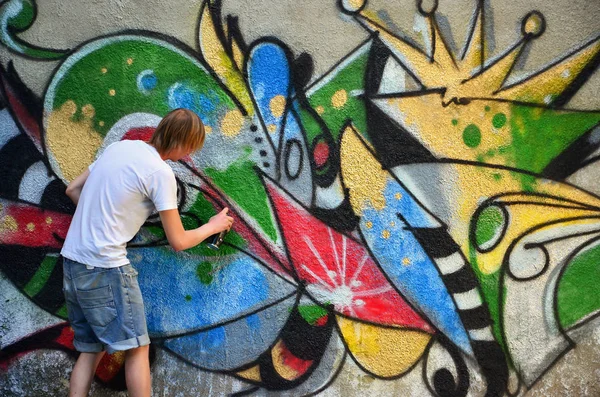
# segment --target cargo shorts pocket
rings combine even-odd
[[[113,321],[117,316],[117,311],[115,305],[112,289],[110,285],[107,286],[88,290],[77,290],[80,306],[89,324],[102,327]]]

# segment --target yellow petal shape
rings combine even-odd
[[[237,372],[236,374],[242,378],[257,382],[261,382],[260,368],[259,365],[257,365],[242,371]]]
[[[203,57],[214,72],[218,75],[220,79],[239,101],[244,107],[248,114],[253,114],[253,108],[251,99],[240,72],[234,67],[234,62],[227,53],[217,33],[217,27],[210,11],[210,5],[211,1],[206,1],[203,6],[199,27],[200,49]],[[239,58],[239,54],[235,55]]]
[[[361,366],[368,371],[381,377],[388,378],[394,377],[402,374],[411,368],[421,357],[431,338],[429,334],[420,331],[398,328],[388,328],[360,322],[337,316],[336,318],[342,334],[352,355]]]

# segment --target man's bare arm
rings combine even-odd
[[[228,209],[227,207],[219,213],[211,218],[209,222],[196,229],[189,230],[185,230],[181,221],[179,211],[176,209],[161,211],[159,213],[163,227],[165,231],[167,239],[171,247],[176,251],[184,250],[195,246],[199,244],[208,237],[223,230],[228,230],[231,226],[233,222],[233,218],[227,215]]]
[[[66,195],[77,205],[84,185],[87,179],[90,174],[89,168],[86,168],[84,172],[78,176],[72,181],[69,184],[66,189]]]

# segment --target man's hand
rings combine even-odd
[[[227,215],[229,208],[224,208],[221,212],[211,218],[209,222],[196,229],[186,230],[183,227],[178,210],[176,209],[161,211],[159,213],[169,244],[176,251],[181,251],[195,246],[199,244],[208,237],[223,230],[229,230],[233,222],[233,218]]]
[[[208,224],[212,225],[216,234],[224,230],[229,230],[233,223],[233,218],[227,215],[229,210],[227,207],[220,212],[216,215],[210,218]]]

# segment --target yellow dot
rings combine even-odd
[[[132,58],[128,58],[127,60],[127,64],[130,65],[132,65],[133,61],[133,60]]]
[[[342,89],[335,92],[332,97],[331,100],[332,105],[337,109],[341,108],[346,104],[347,100],[347,94],[346,90]]]
[[[390,222],[390,227],[395,227],[395,222],[393,221]]]
[[[371,221],[367,221],[366,223],[366,227],[369,229],[371,229],[373,227],[373,223]]]
[[[389,231],[387,230],[383,230],[382,235],[382,236],[384,239],[388,239],[390,236],[391,235]]]
[[[66,101],[68,102],[65,102],[61,109],[65,114],[69,116],[73,116],[77,111],[77,105],[74,101],[70,100]]]
[[[50,225],[52,222],[53,221],[51,217],[47,217],[45,220],[46,224]]]
[[[34,223],[29,223],[26,225],[26,229],[31,232],[35,230],[35,226]]]
[[[116,90],[114,89],[110,89],[109,91],[109,95],[111,96],[115,96],[116,94]]]
[[[281,95],[275,95],[271,100],[269,104],[272,115],[277,118],[281,117],[283,114],[285,109],[286,101],[285,97]]]
[[[239,110],[235,109],[227,112],[221,121],[221,129],[222,133],[226,136],[232,137],[237,136],[240,132],[244,122],[243,116]]]
[[[101,68],[101,72],[102,74],[106,74],[108,70],[106,69],[108,68],[105,67]]]
[[[321,115],[325,112],[325,110],[323,106],[317,106],[315,109],[318,114]]]
[[[99,126],[104,126],[105,124],[105,122],[103,121],[99,121]]]
[[[94,107],[90,104],[88,104],[82,107],[82,111],[83,115],[87,118],[91,118],[95,115],[95,111]]]
[[[273,124],[269,124],[267,127],[267,130],[271,133],[275,133],[277,130],[277,126]]]
[[[17,231],[18,227],[16,220],[11,216],[5,216],[0,224],[0,230],[13,232]]]
[[[404,257],[402,260],[403,265],[409,265],[411,264],[411,260],[407,257]]]
[[[396,199],[399,200],[402,198],[402,194],[400,193],[396,193],[395,196]]]
[[[205,125],[204,128],[205,129],[205,133],[207,133],[208,134],[212,132],[212,127],[211,127],[207,125]]]

